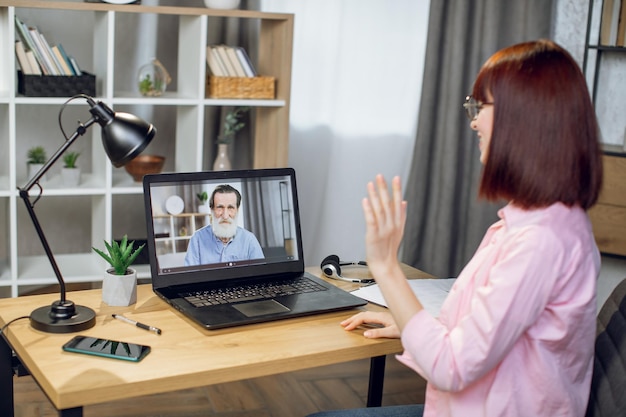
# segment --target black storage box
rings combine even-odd
[[[78,94],[85,94],[91,96],[95,96],[96,91],[96,79],[95,75],[84,72],[79,76],[61,76],[39,75],[26,75],[18,70],[18,93],[28,97],[71,97]]]

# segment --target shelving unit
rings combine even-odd
[[[168,231],[167,236],[157,237],[156,242],[157,254],[166,253],[176,253],[186,251],[189,241],[196,230],[200,229],[208,224],[208,213],[182,213],[177,215],[166,214],[155,216],[155,227],[157,230],[165,227]],[[159,225],[160,222],[164,222],[164,224]]]
[[[173,154],[168,154],[169,171],[194,171],[211,169],[215,141],[207,131],[211,121],[206,114],[215,106],[252,106],[250,129],[251,168],[281,167],[287,165],[288,155],[289,106],[293,37],[293,15],[240,10],[214,10],[205,8],[121,5],[99,3],[22,0],[10,1],[0,0],[0,87],[0,192],[0,235],[5,236],[0,242],[0,297],[18,296],[33,287],[57,283],[52,270],[43,252],[32,257],[24,247],[40,248],[39,242],[16,190],[27,181],[24,157],[26,150],[44,137],[52,153],[63,141],[56,119],[61,106],[68,98],[23,97],[17,94],[16,66],[13,45],[16,38],[13,16],[34,15],[43,23],[51,19],[66,21],[93,20],[89,30],[73,34],[71,41],[89,45],[91,57],[83,66],[97,77],[96,97],[117,111],[126,111],[140,115],[144,111],[154,115],[152,121],[158,130],[155,140],[172,141]],[[79,164],[83,172],[82,184],[72,189],[64,188],[51,171],[52,178],[43,185],[43,196],[35,208],[66,282],[100,282],[105,265],[88,247],[58,248],[51,241],[59,234],[90,237],[91,246],[101,247],[103,240],[119,239],[117,230],[130,223],[144,222],[142,190],[123,170],[112,167],[99,143],[99,130],[93,127],[81,140]],[[210,99],[205,94],[207,37],[209,21],[226,18],[243,19],[259,27],[257,72],[276,77],[276,99],[270,100]],[[140,15],[156,19],[177,19],[177,61],[175,91],[168,89],[162,97],[143,97],[139,93],[117,82],[116,71],[137,71],[126,64],[123,49],[115,46],[117,38],[125,39],[118,23]],[[89,118],[87,106],[77,99],[66,108],[63,119],[85,121]],[[158,124],[162,114],[171,114],[174,124],[165,126]],[[149,267],[139,267],[139,278],[149,278]],[[127,215],[124,205],[134,214]]]
[[[623,115],[626,110],[626,101],[623,97],[623,82],[624,66],[626,62],[626,47],[602,45],[600,41],[601,21],[603,1],[590,0],[583,67],[585,72],[604,139],[610,142],[605,144],[603,160],[604,170],[604,180],[603,189],[597,203],[589,212],[598,246],[602,253],[626,257],[626,152],[625,145],[626,125]]]

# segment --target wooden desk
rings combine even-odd
[[[32,329],[26,319],[15,321],[4,332],[8,343],[0,336],[0,400],[0,416],[13,416],[13,367],[11,349],[28,370],[63,417],[82,417],[82,406],[257,377],[373,357],[370,378],[370,396],[375,396],[367,405],[380,405],[385,355],[401,351],[400,341],[396,339],[371,340],[362,337],[362,331],[346,332],[338,323],[356,312],[350,310],[213,331],[204,330],[187,319],[156,296],[149,285],[139,285],[137,304],[129,307],[110,307],[101,302],[101,290],[69,292],[67,298],[78,304],[92,307],[98,313],[96,326],[79,334],[150,345],[153,351],[141,362],[135,363],[63,352],[61,346],[75,334],[49,334]],[[0,327],[16,317],[29,315],[35,308],[50,304],[59,297],[57,293],[0,300]],[[164,332],[160,336],[111,318],[111,313],[120,313],[138,321],[159,327]],[[406,265],[405,272],[409,278],[425,278],[431,276]],[[368,277],[366,268],[350,268],[351,276]],[[346,290],[357,288],[355,284],[330,280]],[[309,272],[320,275],[320,268],[308,268]],[[382,309],[374,305],[366,305],[367,310]]]

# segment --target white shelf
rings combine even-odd
[[[17,78],[13,43],[16,38],[14,24],[15,14],[30,25],[44,25],[52,38],[64,33],[73,44],[65,50],[78,46],[87,51],[88,61],[84,67],[97,78],[95,100],[105,102],[115,110],[159,115],[165,112],[175,122],[164,126],[160,125],[161,118],[148,119],[158,128],[154,141],[171,141],[173,151],[167,155],[165,171],[196,171],[210,169],[215,151],[215,142],[205,130],[215,121],[206,119],[214,107],[243,105],[252,107],[251,136],[246,148],[250,149],[249,159],[238,161],[242,168],[282,167],[288,165],[289,105],[294,15],[252,11],[94,3],[32,0],[0,0],[0,38],[6,47],[0,49],[0,150],[0,217],[0,235],[4,235],[7,243],[0,246],[0,296],[22,294],[25,287],[55,285],[56,278],[36,236],[17,190],[28,182],[24,160],[27,149],[43,142],[50,156],[64,140],[57,123],[58,112],[69,97],[25,97],[17,94]],[[82,149],[78,165],[83,169],[81,183],[76,187],[65,187],[60,180],[61,160],[54,165],[42,182],[43,194],[36,207],[36,213],[49,240],[66,232],[77,234],[88,242],[81,253],[51,245],[65,282],[101,281],[105,262],[91,252],[91,246],[101,247],[103,240],[119,239],[124,224],[143,222],[142,184],[133,181],[123,168],[114,168],[106,158],[96,126],[75,143],[71,150]],[[260,74],[272,76],[276,79],[276,98],[271,100],[213,99],[205,96],[206,64],[206,47],[208,43],[208,28],[215,18],[250,20],[259,32],[257,68]],[[161,97],[144,97],[119,81],[130,71],[135,75],[137,68],[127,68],[125,57],[129,50],[142,48],[141,44],[120,46],[119,38],[125,41],[124,24],[144,13],[156,19],[178,18],[178,33],[171,33],[177,45],[175,89],[168,89]],[[75,99],[64,109],[63,124],[67,134],[73,118],[85,122],[89,116],[85,100]],[[150,278],[149,266],[138,266],[138,277]],[[81,206],[80,219],[74,224],[75,211],[65,209]],[[61,22],[70,21],[77,22],[69,28]],[[30,192],[32,198],[39,192],[35,186]]]

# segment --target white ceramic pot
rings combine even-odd
[[[128,267],[126,275],[115,275],[113,267],[105,271],[102,287],[102,298],[103,302],[110,306],[128,306],[136,303],[137,299],[137,275],[136,270]]]
[[[61,172],[63,184],[68,187],[74,187],[79,185],[80,181],[81,172],[79,168],[67,168],[63,167]]]
[[[235,9],[239,6],[240,0],[204,0],[205,5],[207,8],[220,9]]]

